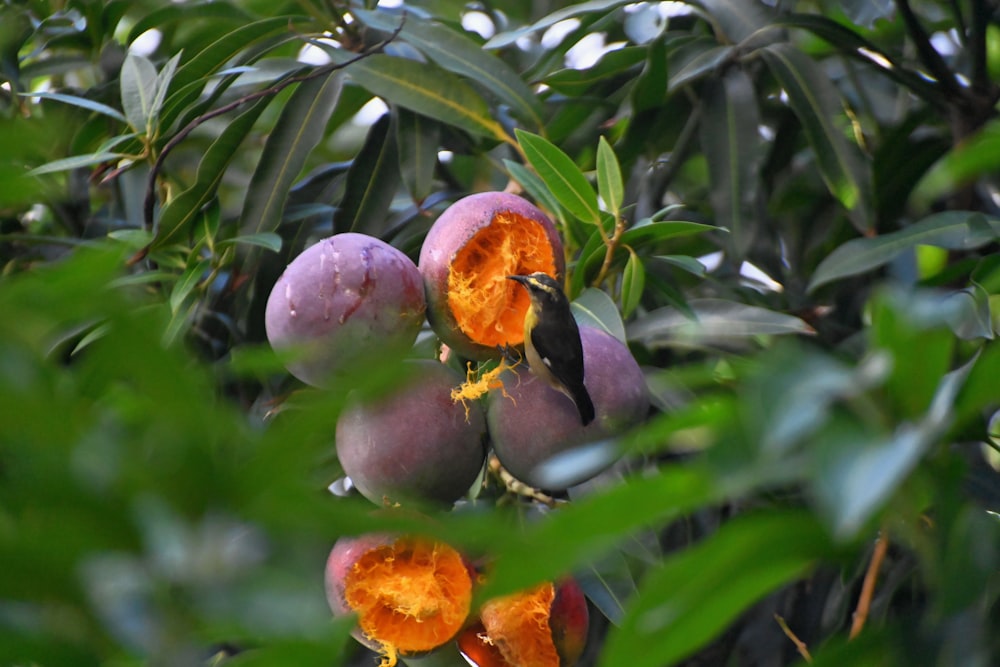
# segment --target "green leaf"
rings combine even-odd
[[[263,232],[254,234],[238,236],[233,238],[220,241],[217,245],[219,247],[225,247],[231,245],[248,245],[265,249],[276,253],[280,252],[283,243],[282,239],[278,234],[271,232]]]
[[[1000,237],[1000,219],[986,217],[979,213],[963,211],[947,211],[931,215],[901,230],[872,238],[853,239],[835,249],[817,266],[808,287],[808,291],[813,291],[820,286],[842,278],[863,273],[884,265],[906,251],[918,245],[929,245],[952,250],[970,250],[978,248]]]
[[[33,176],[70,170],[99,164],[104,162],[117,161],[127,156],[119,153],[109,152],[104,152],[86,155],[74,156],[53,161],[40,166],[28,172],[28,174]]]
[[[668,558],[640,582],[639,593],[633,600],[621,625],[611,629],[600,658],[599,666],[660,667],[677,663],[703,646],[720,633],[743,611],[772,591],[804,574],[816,559],[823,555],[829,541],[823,530],[811,516],[798,510],[740,516],[725,524],[710,538]]]
[[[628,566],[628,562],[620,551],[616,551],[575,573],[576,578],[587,597],[612,624],[619,624],[625,616],[625,606],[637,593],[637,588]]]
[[[925,208],[935,201],[973,182],[984,175],[992,175],[1000,171],[1000,122],[992,121],[974,135],[962,141],[940,159],[924,176],[914,188],[915,205]]]
[[[720,41],[728,41],[735,44],[743,42],[771,24],[772,17],[762,3],[752,2],[746,2],[742,0],[700,0],[701,4],[709,15],[715,27],[722,33]]]
[[[629,247],[629,256],[626,262],[622,276],[621,290],[622,312],[622,317],[627,319],[638,306],[643,294],[645,283],[645,269],[640,258]]]
[[[597,84],[613,76],[622,74],[628,70],[641,64],[646,60],[647,48],[635,46],[629,46],[607,52],[592,67],[585,69],[576,69],[568,68],[557,70],[545,78],[545,83],[553,89],[569,96],[582,96]]]
[[[540,136],[518,129],[515,133],[528,161],[538,174],[555,197],[568,212],[584,222],[600,225],[601,218],[596,195],[592,187],[577,165],[560,149]]]
[[[164,27],[181,22],[189,22],[196,19],[231,19],[242,24],[248,22],[249,16],[245,11],[227,2],[220,2],[213,0],[202,2],[188,2],[181,4],[171,4],[157,8],[146,15],[133,25],[124,43],[130,44],[141,35],[151,29],[163,30]]]
[[[167,128],[199,98],[207,82],[208,76],[224,67],[232,67],[242,63],[238,57],[259,42],[290,31],[304,28],[306,24],[300,17],[276,16],[238,27],[207,46],[178,68],[172,79],[169,93],[160,116],[160,127]]]
[[[696,318],[694,319],[671,307],[662,308],[651,312],[628,326],[628,339],[639,340],[652,347],[666,346],[671,344],[686,345],[695,344],[699,345],[767,335],[810,334],[816,333],[807,323],[797,317],[755,306],[719,299],[706,298],[689,300],[689,305]]]
[[[611,297],[603,291],[595,288],[587,288],[571,304],[572,311],[579,325],[592,327],[601,329],[613,336],[623,343],[626,343],[625,329],[620,312]]]
[[[253,104],[227,123],[226,127],[209,147],[199,163],[195,183],[164,206],[156,225],[156,236],[150,248],[160,248],[179,241],[182,235],[188,233],[204,206],[215,197],[229,164],[237,154],[240,147],[271,98],[265,98]]]
[[[844,117],[839,93],[816,62],[789,44],[773,44],[760,50],[763,59],[788,96],[789,104],[801,123],[806,136],[812,148],[818,169],[831,194],[847,209],[854,225],[859,231],[866,232],[873,227],[870,168],[857,146],[846,139],[844,131],[833,123],[833,119]]]
[[[347,70],[354,81],[375,95],[416,112],[462,129],[474,135],[487,137],[507,142],[512,141],[499,123],[494,120],[486,103],[476,91],[462,80],[445,71],[427,64],[383,54],[375,54],[349,65]],[[334,62],[345,63],[355,55],[339,49],[329,52]]]
[[[418,203],[423,202],[431,192],[439,147],[440,126],[436,121],[403,108],[399,108],[394,111],[396,115],[396,143],[399,154],[399,167],[404,184],[414,201]]]
[[[299,175],[309,154],[320,140],[340,94],[343,78],[341,72],[336,72],[300,83],[285,105],[266,142],[258,164],[251,179],[241,216],[241,229],[254,233],[274,230],[279,225],[289,190]]]
[[[484,49],[476,42],[461,32],[408,14],[402,33],[402,38],[420,50],[444,69],[467,78],[510,106],[514,114],[535,128],[542,127],[542,108],[535,93],[507,63]],[[353,10],[353,14],[362,22],[389,33],[398,26],[399,16],[377,11]]]
[[[705,40],[699,40],[692,43],[687,50],[693,52],[688,54],[688,58],[677,66],[677,70],[670,78],[668,84],[668,92],[674,92],[680,88],[713,74],[730,61],[735,51],[735,47],[729,46],[719,46],[712,42]]]
[[[371,126],[364,145],[355,157],[346,177],[344,196],[334,214],[333,220],[335,233],[354,231],[379,236],[386,226],[388,212],[400,180],[399,163],[397,156],[396,135],[392,128],[393,122],[390,114],[385,114]]]
[[[484,48],[490,49],[506,47],[512,44],[522,37],[526,36],[560,22],[583,14],[607,11],[629,3],[628,0],[590,0],[585,2],[575,3],[551,13],[543,18],[528,26],[495,35],[485,44]]]
[[[608,212],[617,218],[624,200],[624,187],[620,167],[614,151],[603,135],[601,136],[598,144],[597,157],[598,192],[605,205]]]
[[[559,203],[545,185],[538,175],[520,163],[505,158],[503,162],[511,177],[519,183],[532,198],[561,219],[563,210]]]
[[[743,69],[732,69],[723,77],[707,83],[704,101],[704,111],[701,124],[701,141],[708,164],[711,187],[709,197],[715,216],[716,223],[731,232],[726,238],[728,253],[735,259],[742,260],[752,243],[756,226],[756,199],[761,189],[759,174],[763,153],[759,131],[760,119],[753,83]]]
[[[119,111],[107,105],[85,98],[69,94],[48,92],[34,92],[32,93],[20,93],[21,96],[55,100],[102,114],[124,123],[128,122],[125,116]]]
[[[139,134],[151,134],[158,109],[153,108],[157,92],[157,72],[155,66],[145,57],[130,51],[127,55],[121,69],[120,80],[122,106],[130,126]]]

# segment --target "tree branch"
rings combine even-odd
[[[877,577],[888,548],[889,542],[887,532],[883,529],[879,535],[867,570],[864,578],[861,593],[853,617],[849,638],[854,639],[863,629],[869,614]]]
[[[953,73],[939,53],[933,46],[928,35],[910,6],[909,0],[896,0],[897,6],[909,34],[914,43],[921,61],[941,87],[944,94],[964,97],[964,90],[959,84]]]

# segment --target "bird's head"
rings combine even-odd
[[[547,274],[542,272],[536,272],[528,275],[515,275],[507,276],[508,279],[516,281],[522,284],[527,290],[533,301],[558,301],[565,300],[565,296],[559,283],[553,278]]]

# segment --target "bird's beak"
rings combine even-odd
[[[521,275],[510,275],[506,277],[508,279],[516,281],[524,285],[527,285],[528,277]]]

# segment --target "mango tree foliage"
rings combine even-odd
[[[486,597],[570,574],[582,581],[594,615],[584,664],[601,666],[855,664],[989,665],[1000,661],[1000,322],[999,7],[991,0],[888,0],[466,3],[447,0],[140,1],[0,2],[0,661],[6,664],[375,664],[350,637],[350,619],[331,620],[322,585],[323,559],[337,537],[376,530],[424,532],[490,558]],[[466,193],[507,189],[529,197],[555,220],[567,248],[567,284],[577,318],[625,340],[643,368],[653,403],[649,418],[621,437],[584,447],[559,462],[566,471],[618,460],[609,471],[561,496],[551,512],[532,496],[474,492],[449,513],[381,512],[343,489],[332,438],[348,390],[380,392],[398,380],[392,365],[359,359],[353,386],[309,392],[291,378],[265,340],[262,312],[270,289],[290,259],[316,239],[347,230],[375,235],[415,258],[431,221]],[[455,651],[411,663],[465,665]],[[433,340],[423,337],[417,354],[433,356]]]

